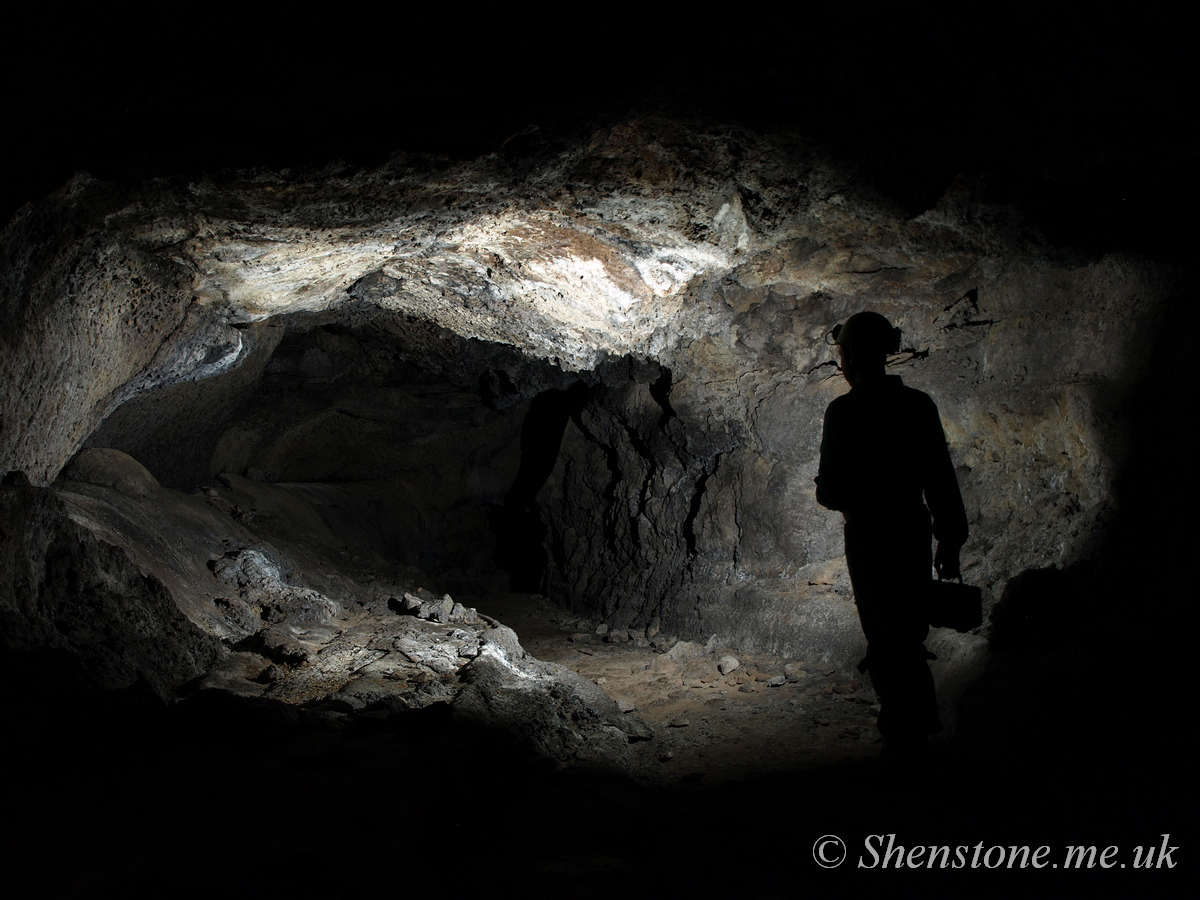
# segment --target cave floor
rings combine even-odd
[[[854,861],[872,835],[896,835],[900,843],[956,845],[1154,842],[1172,825],[1145,814],[1153,805],[1130,772],[1112,768],[1112,758],[1067,746],[1026,748],[1023,758],[973,757],[950,742],[936,747],[932,765],[920,772],[891,770],[880,762],[869,687],[821,666],[744,653],[737,669],[721,676],[711,655],[680,659],[634,643],[579,639],[579,622],[532,597],[494,595],[466,599],[515,630],[527,652],[591,678],[653,728],[654,738],[631,745],[639,761],[635,772],[558,765],[531,757],[517,741],[458,722],[443,703],[391,718],[289,719],[234,695],[214,690],[172,708],[132,690],[8,719],[12,756],[2,840],[6,878],[24,896],[223,896],[358,897],[432,891],[451,896],[489,894],[579,898],[718,896],[791,899],[813,892],[887,888],[901,873],[816,866],[813,845],[828,834],[845,840]],[[1027,871],[964,870],[959,883],[981,897],[1019,887]],[[769,685],[791,661],[791,681]]]
[[[595,634],[593,625],[532,595],[494,594],[465,600],[514,629],[525,649],[539,659],[560,664],[597,684],[654,730],[655,740],[636,745],[644,778],[657,784],[715,783],[847,762],[876,760],[881,747],[875,725],[875,697],[867,681],[846,678],[834,666],[761,654],[736,653],[737,668],[722,674],[717,667],[722,651],[679,655],[653,648],[646,642],[607,640]]]

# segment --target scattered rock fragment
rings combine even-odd
[[[678,641],[666,652],[666,656],[674,661],[678,661],[697,658],[706,655],[705,647],[695,642],[687,641]]]
[[[807,676],[806,670],[794,663],[787,663],[784,667],[784,675],[789,682],[797,682],[803,679]]]
[[[477,611],[456,601],[448,594],[438,597],[421,588],[417,593],[405,592],[397,610],[406,613],[417,616],[418,618],[443,624],[454,622],[472,624],[479,623],[479,617]],[[396,608],[394,604],[388,603],[392,608]]]
[[[740,665],[739,659],[731,655],[726,655],[721,657],[718,663],[718,670],[721,674],[725,675],[730,673],[737,669]]]
[[[402,600],[402,610],[413,615],[418,615],[422,605],[422,602],[420,598],[410,593],[404,593]]]

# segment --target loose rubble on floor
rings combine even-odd
[[[311,717],[334,724],[354,717],[383,718],[442,702],[468,720],[510,732],[532,752],[561,764],[599,766],[658,780],[691,780],[874,754],[873,694],[868,686],[845,678],[832,667],[758,655],[736,655],[711,639],[704,644],[663,634],[654,623],[643,631],[613,630],[558,608],[541,595],[493,594],[474,599],[493,616],[450,596],[378,578],[352,600],[335,601],[311,589],[288,584],[266,555],[251,548],[232,552],[209,566],[231,595],[216,601],[229,614],[231,628],[258,620],[266,625],[233,644],[230,655],[189,689],[216,690],[299,705]]]

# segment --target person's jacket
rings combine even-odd
[[[885,376],[860,383],[830,403],[825,413],[816,496],[821,505],[847,514],[848,521],[860,519],[881,524],[894,521],[899,528],[923,515],[927,503],[935,537],[948,545],[961,546],[967,538],[967,523],[964,506],[936,406],[928,394],[904,386],[899,376]]]

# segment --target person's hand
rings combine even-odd
[[[940,580],[949,580],[961,577],[959,554],[960,547],[956,546],[949,546],[939,541],[935,555],[934,566]]]

